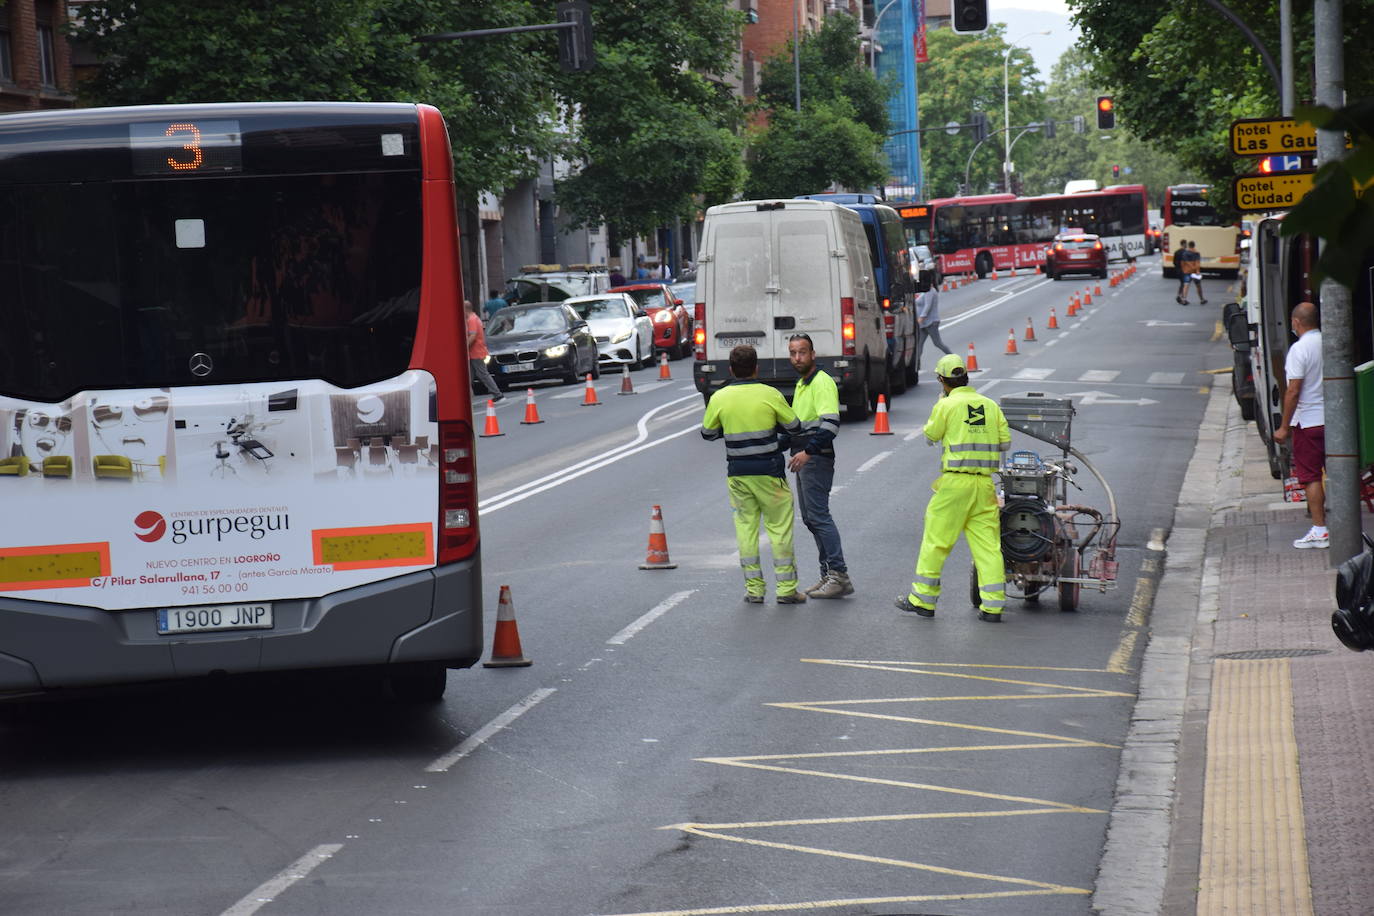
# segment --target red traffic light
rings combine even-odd
[[[1099,111],[1105,112],[1109,112],[1113,110],[1114,104],[1112,98],[1108,96],[1102,96],[1098,98],[1097,105]]]
[[[1097,97],[1097,109],[1096,114],[1098,130],[1112,130],[1115,126],[1115,115],[1113,97],[1104,95]]]
[[[1273,173],[1273,164],[1269,157],[1265,157],[1259,161],[1258,173],[1267,175]]]

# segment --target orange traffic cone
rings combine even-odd
[[[644,569],[676,569],[678,565],[670,561],[662,512],[659,504],[652,507],[648,546],[646,558],[639,568]]]
[[[998,272],[995,268],[991,274],[991,280],[999,280]]]
[[[869,435],[892,435],[889,425],[888,411],[885,396],[879,393],[874,418],[874,428]]]
[[[1092,293],[1085,291],[1083,298],[1083,305],[1091,305],[1093,300],[1092,299]]]
[[[671,374],[668,359],[668,354],[665,352],[661,354],[659,372],[659,380],[671,380]]]
[[[1023,339],[1028,342],[1032,342],[1036,340],[1032,319],[1028,315],[1027,324]]]
[[[591,374],[586,374],[586,386],[583,402],[578,406],[601,406],[601,402],[598,400]]]
[[[1099,296],[1102,295],[1102,290],[1100,284],[1096,284],[1094,290],[1094,294]]]
[[[968,346],[968,355],[966,361],[966,371],[970,373],[980,371],[977,361],[974,345],[971,341]]]
[[[629,367],[626,363],[622,368],[621,386],[618,395],[632,395],[637,394],[633,387],[632,381],[629,372]]]
[[[539,415],[535,400],[534,392],[532,388],[527,388],[527,395],[524,418],[521,422],[522,425],[530,425],[542,423],[544,422]]]
[[[1051,307],[1051,313],[1047,325],[1047,329],[1059,329],[1055,309]]]
[[[1042,274],[1042,269],[1041,264],[1037,263],[1034,268],[1034,274],[1038,275]]]
[[[493,437],[505,435],[501,432],[495,410],[493,399],[488,399],[486,409],[484,430],[479,437]]]
[[[1005,355],[1019,355],[1014,334],[1014,329],[1009,329],[1009,335],[1004,356]]]
[[[1109,285],[1110,287],[1115,288],[1118,284],[1118,274],[1113,273],[1110,278]]]
[[[532,665],[532,661],[524,657],[521,646],[510,593],[510,586],[502,585],[499,593],[498,612],[493,640],[493,646],[490,659],[483,663],[484,667],[523,667]]]
[[[1009,276],[1013,277],[1017,277],[1017,269],[1014,263],[1009,272]]]

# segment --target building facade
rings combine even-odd
[[[67,17],[66,5],[56,0],[8,0],[0,9],[0,112],[74,107],[75,91],[71,49],[62,31]]]

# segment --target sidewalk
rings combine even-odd
[[[1282,504],[1282,483],[1272,478],[1253,423],[1242,421],[1224,378],[1214,387],[1168,540],[1165,568],[1149,623],[1150,641],[1143,661],[1140,694],[1122,764],[1094,906],[1106,914],[1302,914],[1363,916],[1374,911],[1374,653],[1351,653],[1330,632],[1334,576],[1327,550],[1295,550],[1290,544],[1310,525],[1303,504]]]

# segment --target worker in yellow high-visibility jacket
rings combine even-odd
[[[948,353],[938,361],[935,371],[944,393],[934,406],[923,431],[929,444],[942,444],[942,472],[933,485],[934,494],[927,505],[921,546],[910,594],[896,600],[897,609],[932,618],[941,589],[941,570],[961,531],[966,536],[976,569],[980,597],[979,620],[1000,623],[1005,605],[1005,566],[1001,550],[999,508],[991,475],[1001,464],[1001,454],[1010,448],[1010,428],[998,404],[968,387],[968,375],[961,356]]]
[[[778,604],[802,604],[808,596],[798,591],[793,542],[794,505],[791,490],[785,478],[784,444],[802,429],[794,412],[777,389],[757,381],[757,354],[753,346],[743,345],[732,348],[728,362],[733,381],[713,394],[705,410],[701,433],[706,440],[724,438],[726,447],[728,487],[741,563],[746,580],[746,603],[763,603],[765,591],[759,548],[759,529],[761,520],[771,543]]]

